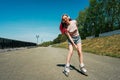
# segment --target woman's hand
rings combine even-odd
[[[71,36],[70,36],[69,32],[66,32],[66,34],[72,43],[72,44],[78,51],[78,47],[77,46],[74,42]]]
[[[76,49],[78,50],[78,48],[76,44],[73,44]]]
[[[75,48],[78,49],[77,45],[75,45]]]

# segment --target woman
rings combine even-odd
[[[69,16],[65,14],[62,16],[61,24],[60,25],[60,29],[63,35],[64,34],[67,36],[68,40],[69,54],[68,52],[66,63],[64,70],[64,71],[67,75],[70,71],[70,61],[73,54],[73,45],[77,50],[78,53],[79,59],[80,64],[79,62],[80,70],[84,73],[87,71],[84,66],[83,59],[82,50],[81,43],[81,39],[78,31],[77,24],[76,20],[71,20]]]

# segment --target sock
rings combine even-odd
[[[81,62],[80,67],[84,67],[84,63],[82,63]]]
[[[67,63],[66,66],[69,67],[70,65],[71,64]]]

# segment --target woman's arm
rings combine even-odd
[[[69,33],[71,35],[75,34],[77,31],[77,29],[75,30],[74,31]]]
[[[65,33],[72,43],[75,47],[77,50],[77,46],[74,42],[68,31],[66,32]]]

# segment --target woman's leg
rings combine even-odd
[[[70,61],[73,54],[73,47],[70,43],[69,45],[69,51],[67,57],[67,61],[66,59],[67,63],[66,61],[67,64],[65,64],[69,66],[70,65]]]
[[[79,43],[77,44],[78,50],[77,49],[78,53],[80,65],[78,66],[80,66],[80,70],[84,73],[88,72],[87,71],[84,66],[83,60],[83,56],[82,51],[81,43]]]
[[[68,52],[67,59],[66,59],[66,64],[64,70],[67,75],[69,75],[67,74],[68,73],[70,72],[70,61],[73,54],[73,46],[71,44],[69,44],[69,53]],[[66,72],[68,72],[66,73]]]
[[[79,60],[80,64],[83,64],[83,58],[82,49],[81,45],[82,47],[81,43],[78,43],[77,46],[78,48],[77,53],[78,51]]]

